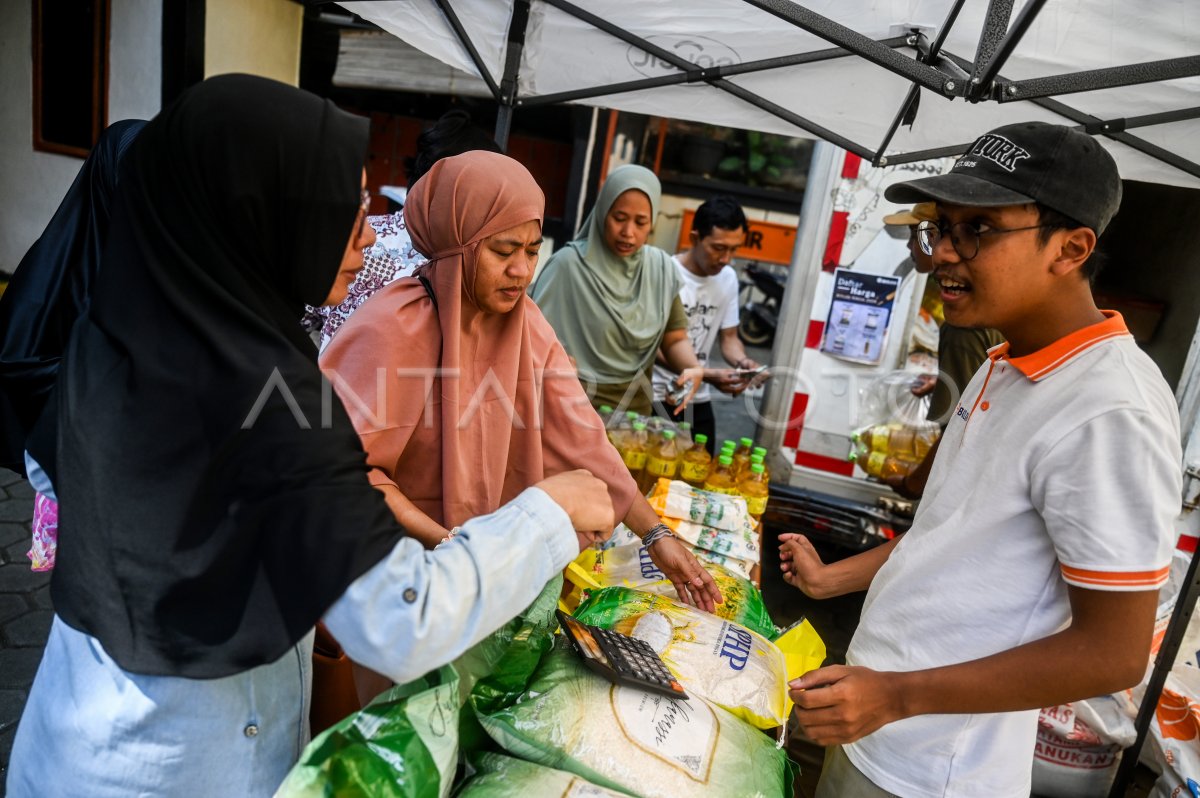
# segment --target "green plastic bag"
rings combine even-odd
[[[721,796],[791,798],[791,766],[770,737],[717,706],[697,697],[680,702],[636,689],[615,685],[589,671],[561,639],[544,658],[527,691],[513,706],[480,716],[481,724],[503,749],[518,757],[575,774],[597,785],[646,798],[700,798]]]
[[[573,774],[494,753],[487,753],[471,759],[479,773],[464,785],[454,798],[540,798],[544,796],[567,798],[627,798],[628,793],[614,791],[591,783]]]
[[[284,798],[314,798],[318,796],[345,798],[376,796],[383,798],[443,798],[450,792],[458,762],[459,678],[453,667],[447,665],[417,680],[389,689],[362,710],[347,717],[321,734],[308,746],[275,795]]]
[[[551,648],[558,626],[555,614],[564,578],[559,574],[552,579],[528,608],[453,663],[460,676],[464,701],[468,694],[472,696],[476,707],[484,711],[492,711],[511,704],[524,692],[543,655]]]
[[[561,575],[550,582],[529,608],[479,643],[458,660],[408,684],[396,686],[380,695],[368,706],[331,727],[311,742],[276,794],[288,798],[319,796],[378,796],[402,798],[442,798],[450,793],[461,750],[474,751],[492,744],[471,711],[461,711],[469,696],[482,708],[497,709],[516,700],[523,693],[543,654],[552,646],[556,622],[553,614],[562,584]]]

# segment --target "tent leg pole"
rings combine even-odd
[[[512,106],[506,103],[499,106],[497,115],[494,138],[501,151],[506,153],[508,149],[508,140],[510,132],[513,112]]]
[[[1135,721],[1136,737],[1134,743],[1123,751],[1121,761],[1111,789],[1108,794],[1109,798],[1124,798],[1156,710],[1167,677],[1175,661],[1198,598],[1200,594],[1200,574],[1197,567],[1200,563],[1200,550],[1192,556],[1150,678]]]
[[[495,135],[495,139],[501,150],[506,152],[514,108],[517,103],[517,77],[526,36],[531,0],[515,0],[507,40],[504,70],[500,85],[500,106],[498,111]]]

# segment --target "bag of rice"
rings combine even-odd
[[[591,593],[573,613],[580,621],[642,639],[657,651],[669,669],[682,683],[689,695],[707,699],[762,730],[783,726],[792,707],[787,692],[787,681],[821,665],[826,652],[812,625],[796,627],[775,644],[745,627],[659,595],[615,587]]]
[[[559,798],[627,798],[628,793],[615,791],[591,783],[576,775],[495,753],[486,753],[471,759],[479,774],[464,784],[456,798],[539,798],[543,796],[555,796]]]
[[[332,795],[347,798],[375,796],[402,798],[445,798],[450,792],[458,761],[458,723],[460,706],[458,676],[449,664],[413,682],[391,688],[375,699],[370,705],[335,724],[311,742],[276,793],[276,798],[315,798]]]
[[[702,698],[679,701],[611,683],[588,670],[563,639],[544,658],[525,695],[510,707],[479,718],[495,741],[512,754],[552,768],[568,771],[606,788],[649,798],[761,797],[786,798],[791,796],[791,772],[785,755],[769,737]]]
[[[675,587],[655,565],[646,548],[639,544],[629,544],[606,550],[588,549],[581,553],[564,574],[574,587],[564,599],[565,608],[573,610],[586,592],[613,586],[620,586],[663,595],[675,600],[680,600]],[[713,612],[719,617],[734,621],[770,639],[776,637],[778,633],[768,613],[760,591],[750,580],[735,574],[722,566],[702,561],[703,565],[712,576],[724,600]]]
[[[682,481],[660,478],[648,501],[660,517],[678,519],[714,528],[732,531],[740,530],[747,522],[754,523],[749,515],[745,499],[738,495],[722,494],[695,488]]]
[[[543,654],[552,646],[557,623],[553,613],[562,585],[561,577],[554,578],[530,607],[454,662],[412,682],[385,691],[368,706],[337,723],[311,742],[276,794],[285,798],[317,796],[394,796],[406,798],[440,798],[449,795],[461,750],[471,751],[490,741],[471,711],[461,711],[470,694],[474,706],[497,709],[513,702],[524,692]]]

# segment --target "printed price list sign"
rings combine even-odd
[[[876,364],[880,362],[886,341],[888,328],[891,322],[896,295],[901,281],[900,277],[862,273],[838,268],[834,274],[833,296],[821,346],[821,351],[844,360],[867,364]]]

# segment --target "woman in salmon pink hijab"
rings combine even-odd
[[[541,246],[544,196],[530,173],[514,159],[490,152],[471,152],[439,161],[410,191],[405,211],[415,248],[430,258],[414,278],[401,279],[381,290],[350,319],[324,352],[320,363],[346,404],[367,453],[370,476],[409,533],[433,547],[464,520],[496,508],[542,477],[584,466],[607,484],[617,518],[644,539],[659,526],[659,518],[640,493],[591,406],[560,343],[535,303],[526,296]],[[721,597],[711,577],[678,539],[656,535],[649,554],[684,599],[710,610]]]

